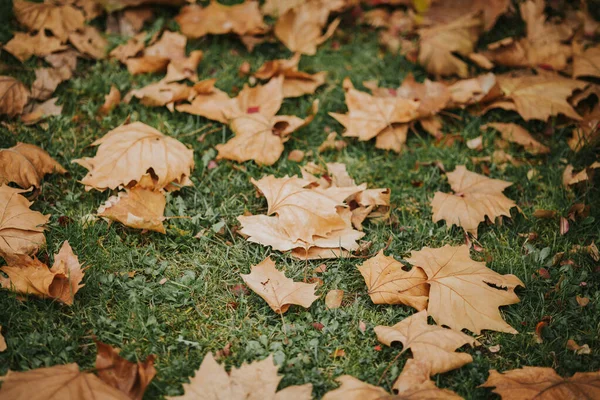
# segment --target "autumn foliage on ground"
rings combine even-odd
[[[447,399],[499,397],[505,399],[600,399],[599,320],[598,182],[600,130],[600,21],[595,0],[573,2],[532,0],[279,0],[223,2],[160,0],[14,0],[8,7],[0,60],[0,328],[0,399],[200,399]]]

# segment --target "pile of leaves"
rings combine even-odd
[[[21,28],[2,48],[22,63],[34,57],[40,61],[30,88],[12,76],[0,76],[0,112],[9,122],[18,117],[23,124],[40,124],[63,111],[53,92],[74,76],[80,58],[90,62],[109,58],[133,75],[154,74],[162,78],[123,95],[113,85],[97,114],[108,115],[124,101],[199,116],[228,128],[234,136],[215,146],[216,159],[276,167],[289,141],[319,113],[318,100],[307,110],[294,110],[294,115],[279,115],[285,100],[315,93],[325,85],[344,91],[346,108],[328,114],[341,125],[343,137],[374,142],[375,148],[387,151],[386,157],[401,157],[409,134],[428,133],[436,146],[458,139],[446,129],[457,111],[481,115],[499,109],[512,113],[516,122],[557,120],[574,129],[568,144],[574,153],[599,144],[600,79],[600,25],[584,8],[564,8],[562,18],[550,17],[544,0],[526,0],[514,5],[510,0],[424,1],[290,0],[247,1],[234,5],[135,0],[49,0],[42,3],[14,0],[14,15]],[[301,260],[355,258],[372,303],[413,307],[417,312],[391,326],[375,326],[376,339],[387,347],[399,341],[403,346],[392,363],[409,350],[411,354],[392,387],[393,393],[348,375],[336,377],[341,386],[325,394],[324,399],[456,399],[461,397],[448,389],[438,388],[431,378],[473,362],[472,356],[457,349],[482,344],[464,330],[479,335],[486,329],[515,335],[519,332],[505,321],[499,308],[520,302],[517,288],[526,286],[518,276],[499,274],[471,257],[481,225],[499,223],[522,209],[502,192],[514,183],[490,177],[489,165],[524,164],[504,151],[510,143],[523,147],[533,161],[552,153],[538,133],[529,133],[520,123],[492,121],[481,128],[498,132],[492,157],[472,157],[472,165],[482,165],[483,175],[458,164],[452,172],[439,165],[452,191],[432,193],[431,220],[462,228],[465,245],[420,248],[400,261],[382,251],[368,253],[380,244],[361,240],[375,222],[395,226],[390,216],[392,188],[374,188],[354,182],[343,163],[326,163],[316,155],[293,151],[288,159],[299,163],[312,156],[300,169],[301,176],[270,174],[250,180],[267,205],[264,212],[240,214],[235,231],[247,240]],[[89,171],[79,181],[86,189],[112,194],[91,218],[115,221],[134,229],[163,233],[168,194],[193,186],[194,152],[181,142],[140,121],[128,119],[94,141],[96,156],[71,160]],[[0,288],[17,293],[25,301],[31,295],[72,306],[85,272],[67,240],[49,266],[35,256],[46,244],[44,232],[50,216],[31,209],[46,173],[67,174],[66,170],[41,147],[21,142],[14,147],[0,149],[0,254],[6,265],[0,267]],[[98,352],[94,371],[81,371],[77,363],[9,373],[1,379],[0,398],[36,398],[39,386],[54,388],[50,397],[141,399],[155,374],[154,355],[137,364],[124,360],[113,347],[96,341]],[[343,19],[378,29],[381,45],[389,52],[420,65],[427,77],[422,83],[409,74],[397,88],[382,87],[378,81],[354,82],[349,78],[333,83],[325,70],[312,73],[300,70],[301,56],[311,56],[339,30]],[[312,384],[277,389],[282,379],[272,357],[226,371],[209,352],[179,398],[312,398]],[[252,74],[249,64],[239,72],[249,79],[242,89],[228,93],[218,88],[216,79],[201,79],[203,50],[186,51],[187,44],[209,35],[233,35],[249,50],[279,42],[294,54],[289,58],[268,60]],[[527,367],[500,373],[492,369],[484,384],[506,399],[555,398],[600,398],[600,370],[562,378],[552,368]],[[288,278],[269,256],[238,278],[282,317],[294,304],[308,309],[317,299],[318,279],[299,282]],[[506,14],[518,12],[526,28],[523,37],[504,37],[482,48],[477,44]],[[180,7],[174,19],[180,30],[144,31],[155,15],[148,2]],[[562,174],[566,191],[592,183],[598,160],[578,172],[569,163]],[[349,144],[331,131],[318,151],[339,151]],[[327,308],[341,307],[346,293],[332,289],[324,298]],[[129,37],[113,49],[98,27],[101,20],[108,33]],[[465,143],[472,150],[483,148],[481,136]],[[568,230],[568,219],[561,217],[560,234]],[[585,213],[585,207],[575,207],[569,218]],[[0,334],[0,352],[7,347]],[[535,217],[555,217],[542,211]]]

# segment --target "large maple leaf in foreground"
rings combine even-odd
[[[510,217],[510,209],[517,206],[515,202],[503,195],[502,191],[511,185],[511,182],[495,179],[491,179],[479,174],[468,171],[464,166],[457,166],[454,171],[447,173],[448,180],[454,193],[436,192],[431,203],[433,213],[432,218],[435,223],[444,219],[449,226],[456,225],[461,227],[476,238],[479,224],[487,217],[493,222],[496,217],[503,216]]]

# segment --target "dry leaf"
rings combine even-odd
[[[168,83],[165,78],[162,80],[139,89],[135,89],[129,92],[125,97],[123,101],[128,104],[133,96],[140,99],[140,103],[147,106],[155,107],[166,106],[171,111],[173,111],[175,103],[190,100],[195,96],[194,89],[184,84],[176,83]]]
[[[304,159],[305,153],[305,152],[301,150],[296,149],[294,150],[293,150],[289,153],[288,158],[289,161],[298,162],[298,163],[302,161]]]
[[[41,30],[36,35],[28,34],[20,32],[16,32],[14,36],[3,48],[22,62],[24,62],[34,55],[42,57],[60,51],[65,50],[67,47],[61,44],[60,40],[54,37],[46,36],[45,31]]]
[[[80,372],[78,364],[57,365],[52,367],[35,369],[24,372],[8,371],[7,375],[0,378],[3,382],[0,391],[0,398],[7,399],[24,399],[67,400],[100,398],[108,400],[131,400],[128,396],[105,383],[95,375],[87,372]]]
[[[574,120],[582,120],[580,116],[567,101],[574,90],[586,87],[589,83],[565,78],[558,75],[546,73],[539,75],[529,75],[514,77],[503,75],[497,77],[498,83],[505,97],[488,105],[485,111],[495,108],[501,108],[518,112],[526,121],[537,119],[546,121],[552,116],[562,114]]]
[[[573,78],[583,77],[600,77],[600,46],[596,46],[588,48],[584,51],[575,53],[573,59]]]
[[[21,117],[21,121],[26,125],[30,125],[35,124],[48,117],[53,116],[58,116],[62,114],[62,105],[59,106],[55,104],[58,100],[58,97],[47,100],[42,103],[31,103],[27,108],[31,107],[31,111],[24,113]]]
[[[325,33],[321,34],[326,25],[331,9],[326,5],[330,2],[326,0],[324,1],[312,1],[301,4],[294,8],[290,8],[278,18],[274,28],[274,34],[290,51],[308,55],[315,55],[318,46],[330,38],[341,21],[337,19],[330,24]]]
[[[330,309],[336,309],[340,307],[342,303],[344,292],[343,290],[330,290],[327,294],[325,298],[325,303],[327,308]]]
[[[137,229],[142,229],[154,231],[161,233],[166,233],[163,223],[165,219],[164,215],[164,211],[166,204],[166,199],[163,193],[137,187],[134,187],[109,198],[98,210],[98,215],[113,220],[120,222],[127,226]]]
[[[481,151],[483,148],[483,139],[482,135],[477,137],[469,140],[465,142],[466,145],[469,149],[474,150]]]
[[[105,115],[109,114],[116,106],[120,104],[121,100],[121,93],[115,85],[111,85],[109,93],[105,96],[105,100],[103,104],[99,109],[99,113]]]
[[[234,400],[259,399],[281,399],[308,400],[312,398],[312,385],[290,386],[279,391],[277,389],[282,377],[277,375],[279,367],[274,364],[272,355],[261,361],[256,361],[250,364],[243,364],[238,368],[233,368],[228,374],[215,360],[211,353],[208,352],[199,368],[189,382],[183,385],[184,395],[166,398],[172,400],[223,399]]]
[[[155,355],[148,356],[144,362],[139,361],[135,363],[127,361],[119,355],[119,351],[111,346],[96,340],[97,352],[95,366],[99,378],[107,384],[123,392],[129,398],[133,400],[142,400],[145,391],[156,373],[154,366]]]
[[[0,352],[4,352],[7,348],[7,346],[4,336],[3,338],[1,331],[2,327],[0,324]]]
[[[597,105],[592,111],[584,115],[582,120],[578,122],[573,131],[573,135],[567,142],[569,146],[573,151],[577,152],[586,146],[592,146],[598,143],[600,139],[600,105]]]
[[[472,357],[465,353],[458,353],[454,351],[465,344],[480,345],[475,339],[461,332],[427,324],[427,311],[423,310],[403,320],[392,327],[377,325],[374,330],[379,341],[387,346],[391,346],[393,342],[400,341],[403,345],[403,351],[410,349],[415,360],[427,365],[430,375],[447,372],[472,362]]]
[[[466,64],[452,53],[455,53],[466,56],[473,52],[476,43],[482,30],[482,21],[480,16],[476,14],[468,14],[446,24],[434,26],[435,27],[420,29],[418,32],[421,38],[418,59],[420,64],[424,66],[428,73],[437,76],[457,75],[461,77],[468,77],[468,68]]]
[[[25,193],[25,190],[14,189],[6,185],[0,185],[0,192],[0,238],[0,256],[5,257],[17,255],[28,255],[35,254],[39,248],[45,245],[44,226],[51,217],[29,209],[32,203],[19,193]]]
[[[225,111],[231,108],[235,100],[230,98],[227,94],[214,86],[217,79],[208,79],[196,83],[193,89],[197,93],[191,104],[182,104],[177,106],[176,110],[180,112],[184,112],[205,117],[209,119],[224,123],[229,122],[225,115]]]
[[[532,154],[546,154],[550,152],[550,149],[546,146],[535,140],[527,130],[519,125],[512,123],[501,123],[489,123],[481,126],[481,129],[492,128],[500,132],[503,139],[523,146],[525,150]]]
[[[64,43],[70,34],[75,31],[84,29],[85,17],[81,11],[67,4],[62,5],[49,2],[41,3],[37,3],[21,0],[15,0],[13,3],[13,9],[15,17],[19,23],[23,25],[31,31],[38,31],[49,30]]]
[[[139,121],[113,129],[101,138],[91,144],[98,147],[96,157],[73,160],[90,171],[81,181],[86,186],[86,190],[93,188],[102,191],[108,188],[114,189],[120,186],[133,186],[137,184],[145,188],[173,190],[181,186],[188,186],[192,184],[189,177],[194,166],[193,151],[187,148],[180,142],[173,138],[164,135],[157,130]]]
[[[175,19],[179,25],[183,34],[190,38],[199,38],[208,34],[221,34],[234,33],[240,35],[251,34],[249,35],[259,34],[265,32],[267,28],[263,21],[263,17],[259,9],[259,3],[256,1],[245,1],[244,3],[230,6],[221,4],[216,1],[212,0],[206,8],[199,5],[190,5],[183,7]]]
[[[515,275],[502,275],[495,272],[486,267],[484,262],[478,262],[470,259],[468,246],[464,245],[456,247],[447,245],[441,248],[429,248],[425,247],[419,251],[411,251],[411,257],[406,260],[415,267],[421,268],[426,274],[428,278],[426,282],[430,287],[427,313],[440,325],[445,325],[456,330],[467,329],[478,334],[484,329],[510,333],[518,332],[503,320],[498,307],[518,303],[519,299],[513,290],[518,286],[525,286]]]
[[[41,184],[41,180],[46,174],[55,173],[65,174],[67,171],[44,150],[34,145],[19,142],[17,145],[7,149],[0,149],[0,185],[13,182],[24,189],[28,189],[33,186],[39,188]]]
[[[463,107],[474,104],[487,102],[503,95],[497,83],[496,77],[492,72],[475,78],[459,80],[448,87],[451,96],[451,100],[448,105],[448,108]]]
[[[455,225],[460,226],[467,232],[476,237],[479,224],[485,220],[486,216],[493,221],[496,217],[503,216],[510,217],[510,209],[516,206],[515,202],[503,195],[502,191],[513,183],[489,178],[469,171],[463,166],[457,166],[454,171],[447,173],[448,180],[454,193],[450,194],[441,192],[436,192],[431,203],[434,223],[444,219],[449,226]]]
[[[273,60],[265,62],[254,75],[256,78],[266,80],[281,75],[284,77],[283,84],[283,96],[287,98],[292,97],[298,97],[307,94],[313,94],[317,88],[325,83],[327,72],[320,72],[313,74],[298,71],[298,66],[300,59],[300,54],[298,53],[290,59]]]
[[[67,305],[73,305],[74,296],[83,285],[81,284],[84,274],[80,264],[69,243],[65,241],[60,250],[55,256],[53,265],[50,269],[36,258],[21,257],[17,260],[9,260],[9,265],[0,268],[8,276],[8,280],[0,283],[3,288],[22,294],[33,295],[43,298],[55,299]]]
[[[301,282],[295,282],[291,279],[286,277],[283,273],[275,268],[275,263],[268,257],[259,264],[251,267],[251,274],[245,275],[241,275],[246,285],[266,301],[273,310],[277,313],[285,313],[289,308],[293,304],[299,305],[305,308],[309,308],[314,301],[318,299],[314,294],[317,283],[309,284]]]
[[[0,76],[0,114],[4,114],[11,118],[22,113],[24,108],[27,103],[29,96],[29,92],[25,86],[17,79],[7,76]]]
[[[336,140],[337,132],[330,132],[327,137],[325,141],[319,146],[318,150],[319,154],[328,150],[334,150],[339,151],[347,147],[347,143],[342,140]]]
[[[582,297],[578,295],[576,295],[576,300],[579,306],[581,307],[585,307],[590,303],[590,299],[586,297]]]
[[[142,51],[145,47],[145,42],[146,34],[147,33],[143,32],[131,38],[126,42],[114,48],[109,54],[112,57],[117,59],[123,63],[127,63],[127,60],[135,56]]]
[[[367,285],[370,298],[376,304],[403,304],[411,306],[418,310],[424,310],[427,306],[429,289],[425,283],[427,277],[423,271],[419,268],[413,268],[409,271],[404,270],[403,265],[392,257],[384,255],[382,250],[376,256],[367,260],[358,268]]]
[[[576,173],[573,173],[573,166],[569,164],[565,169],[563,173],[562,180],[564,186],[567,187],[580,183],[589,181],[593,175],[595,170],[600,168],[600,162],[596,161],[589,166]]]
[[[60,83],[71,78],[73,74],[74,68],[72,69],[70,65],[64,65],[59,68],[39,68],[35,70],[36,78],[31,87],[31,97],[40,100],[46,100],[50,98]]]
[[[408,359],[400,375],[393,385],[393,389],[398,392],[400,399],[404,399],[427,400],[431,399],[452,400],[459,400],[464,399],[450,390],[437,388],[434,382],[430,379],[431,369],[429,363],[416,360],[417,359]],[[450,353],[455,355],[458,353]]]
[[[522,400],[540,398],[568,400],[587,398],[592,399],[600,397],[600,372],[579,372],[568,378],[561,378],[552,368],[532,367],[525,367],[500,373],[495,370],[490,370],[490,375],[482,387],[494,387],[493,392],[499,394],[503,399]]]
[[[566,348],[573,351],[578,355],[586,355],[591,354],[591,350],[589,346],[590,345],[585,344],[581,346],[581,345],[577,344],[573,339],[569,339],[566,344]]]

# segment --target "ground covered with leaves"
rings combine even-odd
[[[252,386],[243,363],[259,362],[263,375],[275,377],[272,360],[280,369],[282,398],[321,397],[339,387],[358,385],[364,393],[331,392],[328,398],[380,398],[395,390],[407,398],[493,398],[493,387],[506,398],[529,398],[513,391],[497,373],[527,367],[550,367],[563,377],[600,370],[600,255],[595,245],[600,227],[598,167],[599,25],[583,4],[534,1],[506,5],[491,17],[474,0],[456,16],[420,1],[341,1],[325,13],[308,12],[308,22],[292,20],[305,3],[322,10],[320,0],[289,2],[288,8],[254,21],[251,13],[210,19],[214,26],[196,22],[197,9],[153,5],[147,8],[101,13],[70,33],[68,24],[35,27],[22,17],[22,1],[0,3],[0,69],[0,148],[0,210],[8,216],[12,207],[29,207],[22,194],[33,200],[34,226],[12,243],[15,227],[0,217],[0,324],[0,375],[73,363],[98,375],[81,375],[94,390],[106,390],[106,382],[135,399],[193,394],[188,382],[200,367],[228,390],[236,387],[257,393],[274,383]],[[113,347],[126,359],[137,363],[133,387],[123,388],[124,377],[107,374],[117,363]],[[454,268],[451,275],[483,276],[470,289],[440,278],[440,266]],[[38,175],[29,175],[6,154],[33,151]],[[49,57],[72,47],[79,53],[76,68],[57,67]],[[127,136],[164,141],[169,155],[157,155]],[[600,377],[580,374],[582,392],[598,399]],[[10,40],[37,30],[56,44],[34,45]],[[290,187],[303,211],[288,211],[279,195]],[[18,280],[32,270],[52,276],[43,289],[32,276]],[[0,399],[23,390],[8,380],[0,388]],[[542,377],[541,371],[521,369],[517,378],[531,381]],[[16,147],[21,142],[42,147],[58,164],[33,150]],[[392,288],[376,289],[386,274],[397,274]],[[282,285],[286,301],[269,291],[269,281]],[[138,202],[119,212],[115,205],[125,197]],[[135,163],[119,170],[122,149]],[[79,368],[62,366],[61,374],[79,377]],[[411,328],[423,333],[422,343],[412,341]],[[224,378],[215,362],[235,371]],[[471,302],[483,304],[486,311],[470,312]],[[443,292],[448,284],[463,302]],[[153,361],[157,375],[143,378]],[[113,10],[127,0],[104,2]],[[261,66],[271,60],[289,60],[278,65]],[[139,32],[141,45],[127,41]],[[380,388],[365,387],[344,374]],[[83,8],[87,1],[63,1]],[[237,398],[223,389],[219,398]],[[294,53],[302,54],[296,71]],[[437,392],[435,386],[455,392]]]

